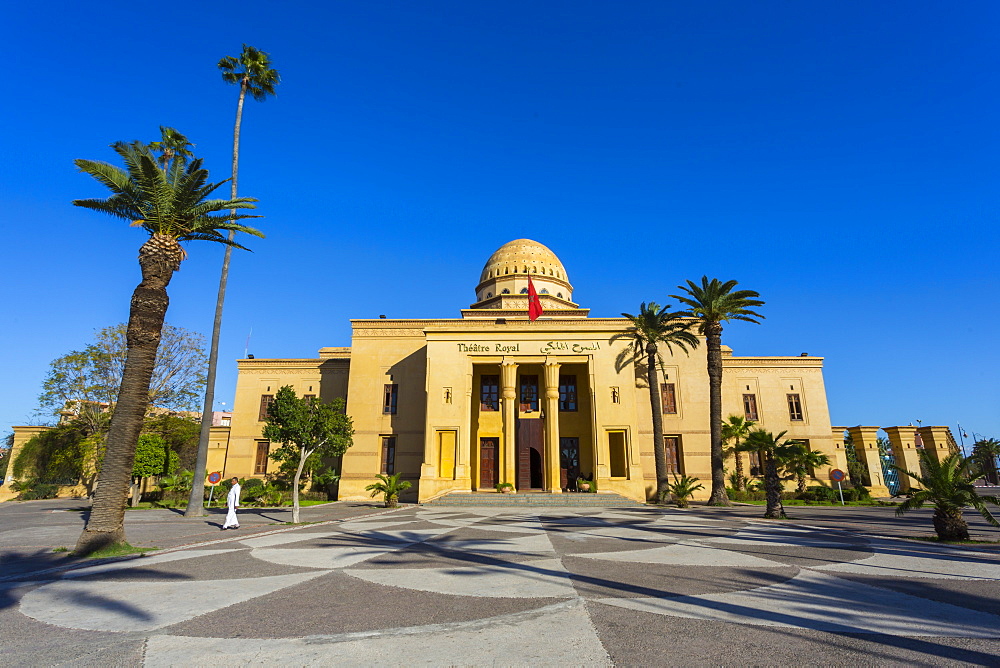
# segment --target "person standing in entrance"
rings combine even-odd
[[[235,510],[239,507],[241,488],[237,477],[231,479],[232,485],[227,497],[227,515],[222,530],[239,528],[239,524]]]

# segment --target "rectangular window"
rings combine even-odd
[[[676,391],[674,383],[661,383],[661,392],[662,412],[665,414],[677,414],[677,410]]]
[[[521,375],[520,392],[520,410],[524,412],[534,411],[538,410],[538,375]]]
[[[267,473],[267,467],[269,456],[269,449],[270,443],[267,441],[257,441],[256,456],[255,460],[254,473],[256,475],[263,475]]]
[[[803,415],[802,408],[799,394],[788,393],[787,397],[789,412],[789,418],[793,421],[803,421]]]
[[[381,464],[381,473],[389,475],[395,473],[395,462],[396,440],[396,436],[382,436]]]
[[[681,452],[680,447],[680,437],[676,436],[665,436],[664,440],[667,464],[667,472],[671,474],[681,475],[683,473],[682,468]]]
[[[480,399],[482,411],[495,411],[499,410],[499,375],[481,375],[480,392],[481,397]]]
[[[311,400],[316,398],[316,394],[305,394],[301,397],[305,400]]]
[[[265,421],[268,416],[268,409],[270,405],[273,401],[274,397],[273,395],[261,395],[259,413],[258,421]]]
[[[398,384],[384,384],[384,391],[383,414],[396,414],[397,410]]]
[[[577,384],[575,375],[559,375],[559,411],[564,412],[573,412],[577,411]]]
[[[758,414],[756,398],[755,394],[743,394],[743,399],[745,415],[745,419],[756,421],[758,420]]]

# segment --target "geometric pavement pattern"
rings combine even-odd
[[[214,663],[312,665],[611,665],[617,663],[671,663],[667,655],[641,660],[642,645],[661,635],[666,648],[683,647],[700,633],[702,644],[729,632],[752,641],[763,633],[784,633],[805,643],[831,633],[895,648],[924,647],[930,638],[958,648],[955,657],[969,662],[995,655],[1000,632],[1000,560],[993,554],[774,522],[717,519],[679,511],[632,509],[501,509],[416,508],[319,527],[305,527],[66,572],[52,582],[3,584],[18,618],[7,615],[0,623],[29,635],[50,634],[52,643],[81,643],[84,661],[102,662],[100,651],[118,638],[133,648],[123,662],[160,666]],[[735,653],[733,663],[771,662]]]

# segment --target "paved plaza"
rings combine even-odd
[[[221,532],[208,522],[163,519],[160,533],[176,543],[195,542],[137,558],[41,574],[28,568],[0,574],[0,665],[211,665],[517,665],[1000,665],[1000,552],[989,547],[954,548],[842,530],[828,509],[788,509],[804,520],[774,523],[759,519],[761,508],[627,509],[490,509],[423,506],[388,512],[360,505],[334,504],[312,512],[322,523],[292,528],[244,518],[245,531]],[[866,515],[890,524],[892,509],[836,509],[861,523]],[[0,549],[13,550],[5,523],[0,525]],[[130,538],[141,533],[139,517],[130,513]],[[169,538],[175,524],[189,527],[183,537]]]

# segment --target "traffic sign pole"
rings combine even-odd
[[[837,482],[838,486],[838,490],[842,506],[846,505],[844,501],[841,482],[847,476],[842,470],[838,469],[833,469],[830,473],[830,479]]]
[[[838,479],[837,484],[838,482],[838,491],[839,493],[842,506],[846,505],[844,501],[844,499],[842,491],[841,483]]]

